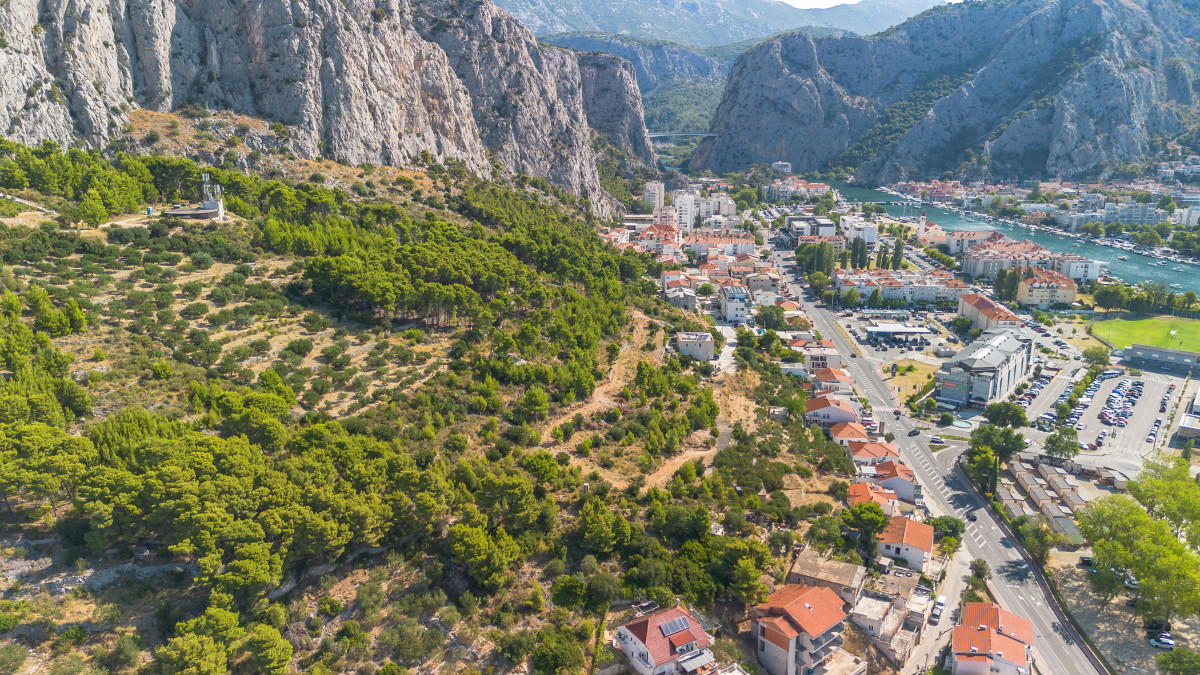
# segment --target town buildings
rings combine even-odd
[[[953,629],[951,648],[951,675],[1028,675],[1032,673],[1032,648],[1034,635],[1031,621],[1002,609],[995,603],[972,602],[963,604],[961,623]]]
[[[1023,306],[1045,309],[1058,305],[1071,305],[1076,299],[1077,284],[1070,278],[1056,271],[1040,268],[1027,268],[1031,276],[1026,276],[1026,270],[1021,270],[1022,278],[1018,284],[1015,300]]]
[[[715,662],[708,648],[713,644],[713,640],[687,608],[679,606],[652,613],[618,627],[614,644],[626,657],[632,668],[640,675],[682,674],[695,672],[696,668],[689,668],[690,661],[711,663]]]
[[[822,183],[810,183],[796,177],[792,176],[784,179],[778,179],[767,185],[763,189],[765,200],[770,202],[789,201],[793,196],[808,197],[820,196],[830,191],[830,185]]]
[[[986,330],[995,328],[1018,329],[1021,325],[1021,320],[1016,314],[1003,305],[982,294],[973,293],[959,296],[958,313],[971,321],[971,327]]]
[[[935,398],[941,403],[957,408],[983,406],[1008,396],[1026,375],[1032,361],[1032,340],[1016,331],[1001,329],[991,329],[984,332],[979,338],[943,364],[936,373]]]
[[[698,256],[717,254],[736,256],[740,254],[755,253],[756,245],[753,235],[741,230],[695,230],[683,240],[684,249],[691,251]]]
[[[751,610],[751,636],[757,647],[758,661],[770,675],[807,675],[816,671],[844,673],[848,675],[866,675],[867,662],[843,651],[845,613],[842,608],[843,600],[830,588],[787,584]]]

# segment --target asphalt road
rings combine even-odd
[[[908,437],[915,425],[905,416],[893,419],[888,415],[879,415],[894,435],[905,463],[912,467],[923,489],[924,499],[933,514],[963,517],[971,510],[978,515],[977,522],[967,522],[963,543],[972,558],[983,558],[989,562],[998,599],[1005,608],[1031,620],[1035,634],[1035,656],[1042,671],[1059,675],[1094,675],[1100,671],[1094,668],[1059,614],[1053,597],[1041,588],[1030,566],[1014,542],[1005,534],[1000,525],[953,469],[958,450],[948,449],[935,453],[928,449],[926,437]],[[873,408],[893,408],[898,404],[877,368],[856,358],[846,358],[842,364],[854,379],[860,393],[868,398]],[[833,315],[805,298],[805,290],[794,275],[784,272],[794,296],[800,299],[822,337],[833,340],[837,349],[845,355],[854,350],[843,333],[835,327]]]

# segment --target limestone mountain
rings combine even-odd
[[[600,214],[612,211],[599,181],[592,133],[606,134],[611,144],[650,166],[654,160],[642,120],[641,100],[631,64],[613,56],[587,55],[539,44],[522,24],[487,0],[300,0],[260,0],[251,8],[235,0],[46,0],[8,0],[0,14],[0,132],[11,139],[32,143],[43,139],[98,148],[119,136],[132,106],[167,112],[188,104],[230,110],[288,125],[292,152],[304,157],[324,156],[356,163],[401,164],[427,151],[437,160],[453,159],[486,176],[496,168],[543,177],[577,195],[590,198]]]
[[[993,2],[966,2],[930,10],[885,33],[870,37],[819,37],[798,33],[780,36],[747,52],[736,62],[710,129],[718,136],[701,144],[691,158],[691,169],[739,169],[750,163],[788,159],[796,171],[848,168],[868,182],[957,171],[964,175],[1018,176],[1102,174],[1120,166],[1155,158],[1177,134],[1187,134],[1195,119],[1195,38],[1200,31],[1195,13],[1172,0],[1001,0]]]
[[[570,32],[598,32],[672,42],[692,46],[717,46],[771,35],[805,26],[838,29],[863,34],[874,33],[894,25],[928,8],[943,4],[945,0],[863,0],[822,9],[801,9],[777,0],[498,0],[498,4],[515,15],[536,34],[544,36]]]

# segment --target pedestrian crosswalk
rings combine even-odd
[[[902,412],[900,408],[894,407],[890,407],[876,406],[871,409],[875,412],[881,414],[893,414],[899,411]]]

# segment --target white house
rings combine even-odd
[[[624,653],[630,664],[639,675],[654,675],[695,672],[687,667],[691,660],[702,660],[715,661],[708,649],[714,641],[685,607],[678,606],[650,614],[623,625],[617,629],[614,647]]]
[[[831,588],[787,584],[751,611],[751,636],[755,643],[758,661],[769,675],[805,675],[816,672],[843,673],[847,675],[865,675],[867,663],[843,650],[845,613],[842,608],[843,600]]]
[[[742,323],[748,321],[752,302],[749,291],[746,287],[736,283],[728,283],[721,286],[719,294],[719,299],[721,318],[730,323]]]
[[[932,560],[934,537],[934,528],[927,524],[915,521],[903,516],[895,516],[890,519],[887,527],[877,537],[880,553],[885,556],[904,561],[909,569],[924,572],[928,563]]]

